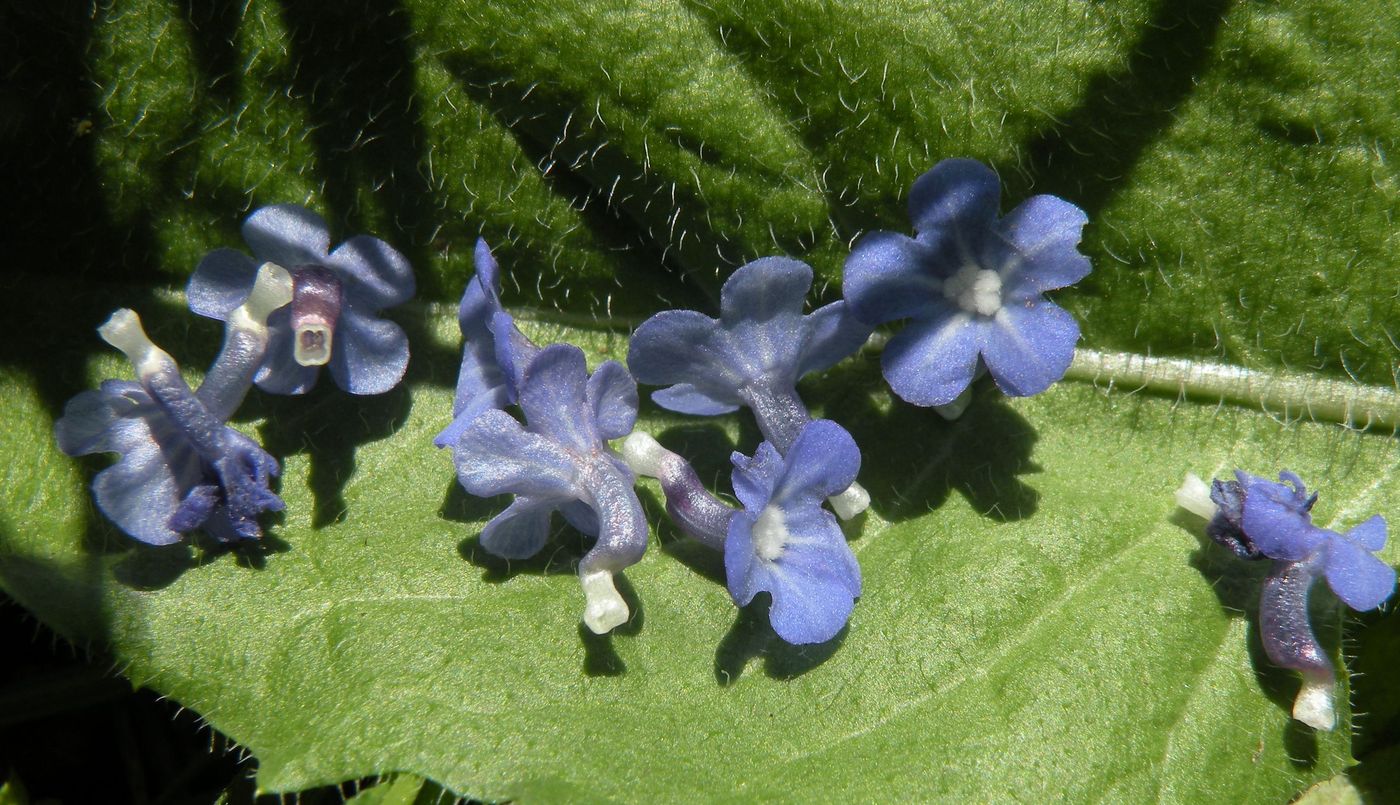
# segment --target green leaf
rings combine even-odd
[[[0,424],[0,586],[64,635],[113,655],[130,678],[177,700],[253,751],[262,789],[280,792],[399,771],[476,797],[524,799],[887,799],[891,788],[919,799],[1285,800],[1351,763],[1350,712],[1336,734],[1314,736],[1287,719],[1296,678],[1270,668],[1249,623],[1258,579],[1209,546],[1172,508],[1181,473],[1295,469],[1324,493],[1318,516],[1345,527],[1377,511],[1397,521],[1395,441],[1295,419],[1315,401],[1303,376],[1370,383],[1369,398],[1393,409],[1400,344],[1395,229],[1400,84],[1395,21],[1379,1],[1021,3],[622,3],[408,0],[368,4],[135,0],[118,4],[22,4],[0,11],[0,143],[20,206],[0,304],[0,385],[10,406]],[[1068,383],[1039,398],[1006,402],[984,389],[970,415],[951,424],[887,398],[870,355],[808,383],[803,394],[858,436],[875,512],[849,532],[865,570],[865,592],[839,645],[797,650],[778,643],[760,610],[733,612],[717,560],[660,525],[655,548],[626,578],[639,618],[610,639],[579,631],[578,536],[564,529],[542,559],[506,565],[476,548],[479,526],[504,504],[467,498],[429,439],[447,420],[458,352],[452,313],[479,233],[490,241],[511,277],[506,298],[586,329],[535,322],[541,340],[579,340],[596,359],[625,355],[625,321],[671,305],[711,306],[719,281],[743,260],[779,252],[810,260],[833,299],[849,242],[868,229],[909,229],[902,202],[914,177],[945,156],[977,156],[999,169],[1010,205],[1040,191],[1061,194],[1090,212],[1091,279],[1057,298],[1084,321],[1085,347],[1242,365],[1264,393],[1184,387],[1186,401],[1121,392],[1183,386],[1166,375],[1104,391]],[[208,364],[220,334],[169,293],[213,247],[241,246],[236,225],[254,206],[291,200],[321,210],[341,237],[375,231],[410,255],[425,301],[395,313],[414,339],[408,385],[378,399],[348,399],[325,387],[303,400],[254,396],[239,422],[284,460],[287,510],[261,554],[142,549],[112,530],[91,507],[85,485],[104,462],[58,455],[50,431],[68,396],[125,368],[90,333],[114,306],[131,305],[191,371]],[[730,448],[752,450],[758,436],[746,420],[691,421],[646,408],[641,423],[723,485]],[[1317,596],[1325,643],[1340,656],[1342,618],[1328,594]],[[1194,399],[1199,393],[1270,402],[1277,417]],[[1388,642],[1363,637],[1357,667],[1373,667]],[[1393,725],[1393,688],[1361,693],[1381,711]]]
[[[0,437],[5,455],[27,455],[0,487],[4,528],[0,584],[75,640],[105,639],[135,681],[171,695],[254,752],[263,790],[294,790],[393,769],[414,772],[474,797],[677,799],[731,792],[744,798],[876,797],[894,780],[916,797],[1011,797],[1029,789],[1077,801],[1109,788],[1122,800],[1188,794],[1236,800],[1284,798],[1348,765],[1347,728],[1316,737],[1287,718],[1296,680],[1267,666],[1242,614],[1259,580],[1203,543],[1198,524],[1182,525],[1170,494],[1186,470],[1215,474],[1233,466],[1294,468],[1325,491],[1318,516],[1348,522],[1376,509],[1394,517],[1396,448],[1391,440],[1320,425],[1284,426],[1261,414],[1183,405],[1066,384],[1039,398],[1006,402],[988,389],[956,424],[874,393],[876,363],[868,356],[825,375],[806,390],[832,417],[850,424],[868,459],[862,478],[874,497],[874,513],[851,536],[865,572],[865,594],[839,644],[801,650],[781,645],[757,609],[734,613],[717,559],[660,527],[661,544],[625,576],[638,618],[616,636],[599,638],[581,631],[577,536],[565,530],[539,560],[513,564],[492,559],[475,544],[479,527],[501,504],[467,499],[431,437],[449,418],[451,390],[432,378],[449,374],[454,320],[442,308],[420,341],[447,363],[417,361],[407,389],[368,403],[325,392],[306,400],[266,401],[268,418],[247,425],[287,455],[282,490],[289,509],[263,556],[135,547],[94,515],[85,495],[86,470],[51,446],[50,416],[24,378],[6,376],[13,408]],[[732,439],[752,450],[754,434],[734,417],[712,424],[647,410],[642,426],[700,462],[702,477],[719,477]],[[622,334],[535,325],[538,339],[580,341],[597,357],[621,353]],[[93,378],[122,372],[118,361],[104,356],[92,365]],[[329,505],[341,515],[318,527],[313,519]],[[385,417],[399,423],[391,433],[374,429]],[[329,458],[349,454],[353,472]]]

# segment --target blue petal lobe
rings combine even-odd
[[[504,386],[486,390],[487,391],[469,399],[466,405],[455,411],[453,421],[434,438],[434,445],[440,448],[454,445],[460,438],[461,434],[478,415],[488,410],[502,409],[511,404]]]
[[[400,326],[394,322],[369,315],[347,306],[341,313],[337,323],[329,369],[338,385],[352,394],[367,395],[384,393],[396,386],[405,373],[409,357],[408,339]]]
[[[974,321],[972,315],[959,312],[940,301],[937,306],[945,313],[937,318],[912,321],[887,344],[882,356],[882,371],[895,393],[907,402],[922,406],[942,405],[954,401],[975,377],[982,340],[983,322]]]
[[[783,458],[772,444],[766,441],[759,444],[752,458],[736,451],[730,457],[734,468],[731,478],[735,494],[747,511],[755,515],[767,505],[782,474],[784,466]]]
[[[188,305],[191,311],[202,316],[222,320],[232,311],[244,302],[251,290],[260,263],[242,252],[228,248],[221,248],[207,254],[197,266],[186,287]]]
[[[845,301],[839,301],[819,308],[806,317],[804,325],[810,333],[801,354],[795,376],[800,377],[810,372],[824,370],[835,365],[845,358],[857,352],[864,344],[873,330],[871,326],[857,319]]]
[[[681,383],[651,393],[652,399],[662,408],[684,414],[704,416],[720,415],[733,412],[741,408],[738,403],[718,400],[690,384]]]
[[[616,361],[606,361],[588,379],[586,396],[593,413],[599,434],[603,439],[619,439],[631,433],[635,424],[639,401],[636,383],[623,365]]]
[[[544,545],[549,535],[551,515],[560,502],[556,499],[518,496],[511,505],[487,523],[480,536],[480,544],[484,549],[497,556],[508,559],[524,559],[535,555]]]
[[[1063,199],[1049,195],[1037,195],[1020,204],[999,222],[998,227],[1004,259],[1011,262],[1003,267],[1004,279],[1010,294],[1018,298],[1075,284],[1091,272],[1089,258],[1078,251],[1078,246],[1087,217],[1083,210]]]
[[[741,404],[736,392],[746,379],[744,362],[733,354],[733,347],[717,321],[695,311],[673,310],[660,313],[645,321],[634,333],[630,343],[627,364],[637,381],[651,385],[689,384],[717,402]]]
[[[743,325],[761,324],[774,319],[785,319],[801,316],[805,296],[811,285],[812,273],[810,267],[800,261],[784,257],[766,257],[755,260],[740,267],[725,282],[721,290],[721,320],[725,328],[733,329]]]
[[[1062,377],[1073,359],[1074,349],[1079,336],[1079,326],[1070,314],[1051,302],[1040,299],[1016,304],[1009,303],[1000,310],[985,331],[982,355],[989,371],[1003,392],[1009,396],[1029,396],[1043,391]]]
[[[1343,537],[1337,536],[1328,542],[1325,573],[1329,585],[1339,598],[1355,611],[1367,611],[1377,607],[1389,598],[1395,589],[1396,571],[1366,550]]]
[[[997,176],[989,167],[973,159],[944,159],[915,181],[908,200],[908,211],[916,231],[922,232],[950,225],[962,228],[978,228],[991,223],[998,212],[1000,188]]]
[[[586,388],[588,377],[585,355],[578,347],[566,344],[554,344],[540,351],[525,370],[519,402],[531,430],[558,441],[564,446],[582,453],[591,452],[599,440],[587,402]]]
[[[483,497],[506,493],[573,500],[579,496],[575,481],[577,471],[575,457],[551,439],[527,431],[510,415],[499,409],[482,412],[469,424],[454,447],[454,461],[460,482],[468,492]]]
[[[1383,549],[1387,540],[1387,523],[1384,517],[1380,515],[1375,515],[1366,521],[1352,528],[1345,534],[1345,538],[1367,550],[1374,552]]]
[[[247,218],[242,227],[242,235],[260,262],[270,261],[288,269],[307,264],[322,264],[326,259],[330,243],[328,227],[323,219],[315,213],[297,205],[283,204],[260,208]]]
[[[802,502],[817,508],[821,500],[845,490],[856,480],[861,461],[860,452],[852,436],[838,424],[829,420],[816,420],[804,426],[784,458],[784,470],[772,491],[772,501],[789,509]]]
[[[415,291],[415,281],[412,269],[406,258],[386,242],[368,235],[358,235],[350,238],[336,248],[324,261],[324,265],[334,270],[341,276],[346,297],[368,312],[376,312],[386,307],[397,305],[411,298]]]
[[[871,232],[859,240],[846,260],[843,272],[843,292],[855,316],[871,325],[912,317],[928,317],[930,302],[942,299],[942,275],[930,264],[934,251],[928,246],[901,234],[890,232]]]

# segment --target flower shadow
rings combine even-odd
[[[735,622],[716,648],[714,667],[715,680],[722,688],[735,684],[753,660],[761,658],[765,675],[773,680],[790,680],[816,668],[831,658],[844,642],[849,627],[845,626],[830,640],[820,644],[794,645],[783,640],[772,628],[769,616],[771,599],[767,593],[761,593],[754,601],[739,610]]]
[[[1030,423],[1015,410],[987,378],[974,385],[974,399],[961,417],[950,422],[931,409],[912,406],[892,396],[886,401],[865,390],[883,387],[877,356],[858,355],[855,359],[805,384],[807,400],[824,401],[823,415],[846,427],[862,450],[863,460],[859,480],[871,494],[871,508],[886,520],[897,522],[917,517],[942,506],[955,489],[977,511],[990,519],[1006,522],[1030,518],[1038,508],[1040,494],[1020,477],[1040,470],[1031,458],[1038,435]]]
[[[1221,607],[1231,618],[1243,617],[1247,625],[1247,648],[1258,687],[1275,705],[1290,716],[1300,681],[1297,674],[1273,665],[1264,650],[1259,630],[1259,604],[1262,586],[1271,569],[1272,560],[1243,561],[1213,542],[1205,533],[1200,519],[1178,509],[1169,521],[1196,537],[1200,545],[1187,560],[1209,584]],[[1290,718],[1282,737],[1290,761],[1296,768],[1309,769],[1316,765],[1319,752],[1317,737],[1313,729]],[[1329,595],[1310,596],[1310,616],[1314,623],[1324,623],[1331,617],[1340,625],[1336,606]],[[1330,657],[1335,657],[1340,634],[1339,628],[1318,630],[1318,638]]]
[[[289,396],[250,394],[237,419],[263,419],[258,433],[264,448],[284,463],[287,456],[303,453],[311,459],[308,483],[313,497],[312,528],[320,528],[347,520],[350,514],[342,492],[358,468],[356,453],[360,445],[392,436],[406,421],[412,405],[409,388],[403,383],[383,395],[359,397],[341,391],[327,374],[307,395]]]
[[[502,584],[520,575],[577,577],[579,561],[591,545],[592,539],[563,522],[558,515],[553,521],[556,527],[541,551],[527,559],[507,559],[494,555],[481,546],[479,531],[458,542],[458,553],[465,561],[482,570],[481,580],[491,584]],[[614,636],[634,637],[639,634],[645,623],[644,607],[634,588],[622,572],[614,575],[614,584],[630,610],[629,620],[606,634],[596,635],[580,621],[577,632],[585,653],[582,671],[589,676],[620,676],[627,671],[626,665],[613,647]],[[491,498],[477,498],[464,491],[454,478],[450,484],[438,513],[446,520],[476,524],[488,519],[501,511],[509,504],[510,496],[504,495]]]

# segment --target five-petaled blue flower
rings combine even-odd
[[[1366,611],[1377,607],[1390,597],[1395,588],[1396,570],[1373,555],[1383,548],[1387,539],[1387,522],[1382,516],[1376,515],[1343,533],[1313,525],[1310,512],[1317,495],[1309,495],[1301,479],[1293,472],[1283,471],[1278,475],[1283,484],[1238,471],[1236,476],[1243,494],[1240,529],[1259,553],[1272,559],[1291,562],[1321,562],[1320,569],[1334,593],[1353,610]]]
[[[100,330],[104,338],[127,354],[136,369],[139,382],[108,380],[97,390],[80,393],[66,405],[64,415],[54,426],[59,447],[71,457],[108,451],[120,454],[118,462],[98,473],[91,486],[98,507],[128,535],[147,544],[164,545],[179,541],[185,533],[201,528],[220,541],[231,542],[263,536],[257,518],[262,512],[283,510],[283,501],[269,489],[270,480],[281,471],[276,460],[245,435],[224,424],[186,384],[171,357],[148,340],[134,311],[118,310]]]
[[[312,211],[295,205],[274,205],[257,210],[243,223],[242,234],[257,259],[233,249],[221,248],[203,258],[186,287],[191,311],[221,321],[247,297],[259,265],[267,261],[288,269],[294,278],[294,301],[269,319],[273,339],[254,382],[270,393],[300,394],[312,389],[321,365],[328,364],[338,386],[354,394],[379,394],[394,388],[404,375],[409,355],[407,336],[397,324],[379,317],[380,311],[411,299],[415,289],[413,271],[404,256],[383,241],[365,234],[352,237],[331,251],[329,231],[325,221]]]
[[[524,370],[519,389],[519,404],[527,423],[525,427],[503,410],[486,410],[468,422],[452,447],[459,481],[467,491],[482,498],[510,492],[516,496],[512,504],[485,526],[480,539],[483,548],[505,558],[526,558],[540,551],[548,537],[551,514],[558,508],[577,528],[598,539],[580,563],[579,574],[586,598],[585,624],[596,633],[604,633],[626,621],[630,612],[614,586],[613,574],[637,562],[646,550],[648,532],[644,512],[633,489],[634,477],[626,465],[604,440],[625,437],[635,424],[638,402],[636,384],[621,363],[606,361],[590,377],[580,348],[559,343],[541,350]]]
[[[797,380],[807,373],[828,368],[859,349],[872,330],[851,315],[845,302],[834,302],[803,316],[804,301],[812,279],[811,268],[798,260],[769,256],[741,266],[724,284],[721,291],[721,317],[717,320],[695,311],[675,310],[659,313],[640,325],[629,346],[628,365],[640,383],[669,386],[654,393],[652,398],[663,408],[687,414],[716,415],[747,407],[753,411],[763,436],[784,453],[810,418],[795,389]]]
[[[506,407],[517,402],[524,369],[539,352],[540,348],[520,332],[511,316],[501,305],[499,266],[484,239],[478,239],[475,250],[475,275],[468,282],[459,306],[458,319],[464,339],[464,348],[453,407],[453,422],[435,437],[434,445],[444,447],[455,443],[466,426],[482,412]]]
[[[727,585],[734,600],[740,607],[749,603],[760,590],[771,593],[770,621],[776,633],[791,644],[818,643],[832,639],[846,623],[861,592],[861,570],[833,515],[822,507],[822,501],[852,485],[860,467],[860,453],[852,437],[835,422],[817,419],[803,428],[784,457],[768,442],[761,443],[752,459],[735,452],[733,482],[735,493],[745,508],[731,518],[724,551]]]
[[[855,315],[872,325],[903,319],[912,320],[885,346],[881,368],[894,391],[907,402],[923,406],[952,404],[985,366],[1005,394],[1024,397],[1043,391],[1066,373],[1080,332],[1071,314],[1043,298],[1043,292],[1072,285],[1090,273],[1090,262],[1077,248],[1086,217],[1082,209],[1051,195],[1035,195],[998,220],[999,182],[993,170],[972,159],[945,159],[915,182],[907,205],[917,234],[914,238],[891,232],[874,232],[860,239],[847,259],[844,271],[844,292]]]

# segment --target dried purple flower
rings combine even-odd
[[[281,511],[284,502],[269,489],[270,480],[281,471],[276,461],[249,438],[223,423],[245,395],[270,336],[265,323],[269,313],[290,301],[292,280],[280,267],[264,265],[244,303],[230,313],[225,346],[198,393],[189,389],[172,358],[148,339],[135,312],[119,309],[99,330],[103,338],[127,354],[140,382],[108,380],[97,391],[83,392],[69,402],[54,431],[61,450],[73,456],[104,452],[119,453],[118,463],[99,472],[91,485],[98,507],[129,536],[152,545],[172,544],[199,527],[223,543],[262,537],[257,518],[263,511]]]
[[[1388,524],[1379,514],[1341,534],[1312,524],[1310,512],[1318,496],[1309,494],[1300,477],[1288,471],[1279,472],[1280,483],[1237,471],[1235,481],[1215,481],[1207,499],[1205,483],[1190,474],[1177,494],[1179,505],[1208,519],[1208,533],[1217,541],[1245,560],[1266,557],[1275,561],[1263,588],[1260,607],[1260,634],[1266,653],[1276,665],[1301,672],[1304,681],[1294,705],[1293,717],[1318,729],[1331,730],[1335,723],[1335,669],[1319,643],[1308,619],[1308,597],[1314,582],[1322,576],[1339,599],[1357,612],[1377,608],[1394,593],[1397,572],[1372,554],[1385,546]]]

